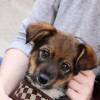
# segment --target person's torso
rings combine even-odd
[[[92,46],[97,54],[99,60],[100,62],[100,33],[99,35],[100,31],[100,0],[62,0],[59,2],[61,2],[59,6],[55,20],[54,25],[58,30],[66,32],[75,35],[73,36],[81,37],[83,40],[91,45],[92,45]]]

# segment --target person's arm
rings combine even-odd
[[[32,45],[31,43],[25,44],[26,40],[26,29],[28,24],[32,22],[47,22],[51,24],[55,23],[54,22],[55,17],[57,9],[59,3],[58,1],[60,0],[36,0],[36,2],[33,7],[32,12],[31,12],[29,17],[24,21],[20,31],[15,39],[8,48],[2,63],[1,65],[0,72],[0,100],[10,100],[10,98],[8,98],[8,96],[20,81],[23,77],[25,74],[26,69],[27,71],[27,65],[29,61],[28,57],[30,54],[31,48],[32,50]]]
[[[20,51],[16,49],[11,49],[6,52],[6,53],[3,61],[0,68],[0,100],[7,100],[4,98],[9,98],[5,96],[8,95],[11,93],[11,92],[23,78],[27,69],[28,63],[28,57]]]
[[[71,99],[72,100],[91,100],[92,96],[93,89],[95,77],[95,74],[91,71],[81,71],[81,73],[80,71],[78,75],[77,75],[70,81],[68,87],[69,85],[69,87],[66,93]]]

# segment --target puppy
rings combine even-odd
[[[80,43],[80,41],[70,34],[66,33],[56,30],[56,28],[51,25],[47,23],[32,23],[28,26],[27,30],[26,39],[26,43],[30,43],[29,42],[33,43],[33,48],[31,52],[28,71],[26,76],[29,81],[36,87],[53,99],[64,100],[68,99],[67,98],[67,96],[65,94],[66,86],[69,81],[70,80],[81,70],[86,70],[93,69],[97,64],[97,60],[96,55],[92,48],[89,44],[84,43]]]

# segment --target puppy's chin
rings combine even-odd
[[[40,89],[49,90],[53,88],[53,85],[50,83],[48,83],[44,85],[38,82],[37,77],[33,75],[29,75],[31,76],[27,75],[26,77],[29,82],[33,85],[34,85],[38,88]]]
[[[50,84],[42,85],[43,84],[38,84],[42,89],[49,90],[53,88],[54,87]]]
[[[38,86],[38,88],[46,90],[49,90],[53,88],[53,85],[50,83],[48,83],[44,85],[42,84],[37,81],[35,81],[34,84]]]

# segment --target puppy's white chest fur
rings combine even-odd
[[[40,89],[40,86],[37,84],[32,83],[32,85],[33,85],[43,92],[44,93],[53,99],[57,99],[60,98],[60,97],[65,95],[62,91],[62,89],[60,88],[55,88],[48,90]]]
[[[48,90],[40,90],[49,96],[50,97],[54,99],[56,99],[62,96],[64,96],[64,93],[61,91],[57,89],[52,89]]]
[[[61,98],[59,97],[66,95],[62,92],[62,88],[58,87],[60,88],[55,88],[48,90],[41,89],[41,88],[38,84],[34,84],[32,80],[31,81],[30,77],[26,76],[27,78],[31,83],[31,85],[32,85],[36,87],[44,93],[53,99],[56,99]]]

